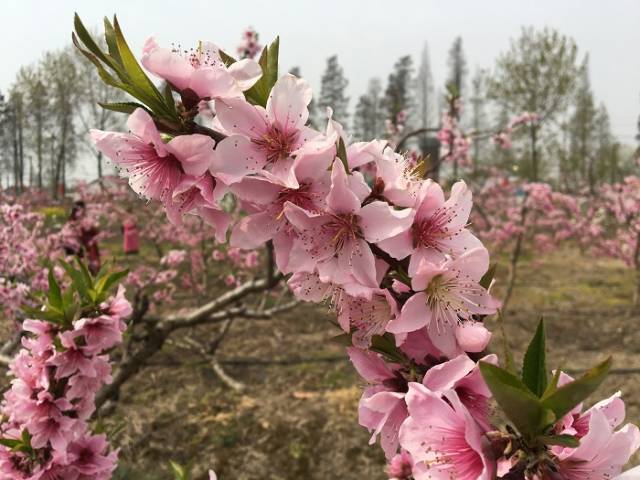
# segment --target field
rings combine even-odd
[[[277,319],[267,321],[237,320],[218,355],[229,374],[246,386],[239,393],[222,384],[202,358],[184,349],[177,340],[149,361],[152,365],[124,388],[114,412],[104,420],[108,429],[117,429],[116,442],[122,449],[122,465],[117,478],[151,480],[168,478],[168,459],[194,465],[194,479],[204,478],[206,468],[214,467],[222,478],[272,480],[299,479],[384,479],[383,458],[378,448],[367,446],[368,433],[357,425],[357,404],[361,390],[358,378],[340,346],[326,341],[339,331],[330,323],[331,316],[324,308],[304,305]],[[582,255],[576,250],[566,247],[550,255],[523,259],[519,272],[519,279],[504,325],[516,358],[520,357],[541,315],[547,320],[551,363],[573,373],[583,370],[611,353],[615,370],[601,390],[602,398],[622,389],[627,403],[627,420],[640,421],[640,380],[633,368],[640,367],[640,334],[637,327],[640,317],[629,314],[633,274],[618,262]],[[504,345],[494,321],[490,321],[494,336],[491,348],[499,354]],[[498,271],[499,280],[505,279],[504,269]],[[501,294],[500,281],[495,292]]]

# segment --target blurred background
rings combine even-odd
[[[280,35],[280,69],[307,78],[314,90],[310,121],[322,130],[328,106],[356,141],[385,138],[410,158],[428,159],[431,175],[447,186],[460,177],[470,183],[477,201],[470,227],[486,242],[498,264],[495,295],[508,303],[503,326],[509,343],[520,356],[541,315],[547,320],[553,362],[576,374],[612,352],[616,367],[602,392],[608,395],[621,388],[627,400],[629,421],[640,421],[640,344],[638,302],[640,279],[640,191],[638,149],[640,142],[640,3],[634,0],[513,2],[500,0],[443,2],[429,1],[220,1],[114,0],[107,2],[4,0],[0,38],[0,199],[4,207],[0,227],[29,239],[38,238],[33,250],[12,266],[0,260],[0,300],[5,356],[15,350],[15,331],[21,320],[19,305],[30,301],[29,290],[42,284],[42,261],[70,246],[70,221],[85,220],[79,249],[91,259],[93,244],[99,245],[98,257],[132,269],[126,284],[141,324],[193,309],[259,272],[263,256],[216,245],[210,232],[195,218],[179,229],[168,224],[156,206],[146,206],[132,196],[88,138],[89,128],[124,131],[126,116],[99,108],[97,102],[123,101],[124,97],[101,83],[93,67],[70,45],[74,11],[97,37],[102,31],[102,17],[116,14],[133,51],[139,56],[145,40],[153,35],[160,44],[186,50],[210,40],[232,55],[251,56]],[[254,300],[272,305],[280,312],[262,320],[246,319],[184,327],[149,350],[144,328],[125,343],[119,361],[145,352],[140,368],[102,406],[100,420],[122,450],[118,478],[167,479],[168,458],[193,466],[196,479],[211,465],[224,478],[251,479],[385,478],[382,455],[357,424],[357,407],[361,386],[341,347],[327,340],[338,333],[327,306],[290,305],[285,289]],[[443,151],[443,112],[453,113],[466,150],[459,158]],[[492,348],[500,353],[502,335],[496,333]],[[69,212],[83,202],[80,219]],[[135,245],[123,238],[135,228]]]

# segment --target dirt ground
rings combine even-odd
[[[357,405],[362,385],[339,345],[326,341],[338,331],[329,321],[330,317],[322,307],[305,305],[280,318],[268,321],[236,321],[219,355],[228,373],[247,387],[241,392],[234,392],[222,384],[202,359],[187,353],[177,344],[170,344],[150,362],[154,364],[125,387],[115,412],[105,420],[108,428],[119,428],[115,441],[121,448],[122,465],[116,478],[150,480],[171,478],[166,465],[169,459],[194,466],[194,479],[205,478],[206,468],[213,467],[222,479],[248,480],[339,479],[385,479],[382,456],[377,446],[368,446],[368,433],[357,425]],[[640,419],[640,376],[621,369],[640,368],[640,335],[637,316],[629,316],[633,275],[618,262],[581,255],[574,250],[564,250],[536,259],[523,259],[514,296],[505,320],[505,330],[518,360],[541,315],[546,319],[549,337],[550,364],[574,371],[582,370],[612,354],[615,370],[598,395],[602,398],[622,389],[628,407],[627,420],[637,423]],[[495,333],[491,348],[499,354],[503,346],[494,321],[488,321]],[[498,271],[499,279],[504,278],[506,268]],[[500,283],[495,294],[501,294]]]

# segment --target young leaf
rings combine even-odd
[[[279,38],[275,37],[277,38],[267,47],[263,49],[259,62],[262,69],[262,76],[249,90],[244,93],[247,100],[254,104],[266,107],[269,95],[273,86],[276,82],[278,77]]]
[[[139,90],[143,101],[155,111],[169,113],[164,104],[164,99],[162,95],[140,66],[128,45],[121,30],[116,17],[114,17],[114,26],[116,45],[121,58],[123,68],[127,74],[131,81],[132,86]]]
[[[531,393],[518,377],[499,367],[485,362],[480,362],[479,366],[484,379],[498,404],[506,416],[526,439],[534,439],[538,433],[542,432],[546,426],[554,421],[553,412],[545,410],[537,397]]]
[[[53,272],[53,269],[49,269],[48,277],[49,291],[48,299],[50,305],[56,309],[61,310],[63,307],[62,296],[60,288],[58,283]]]
[[[543,406],[553,411],[557,418],[561,418],[595,391],[605,379],[610,369],[612,361],[611,356],[608,359],[588,371],[581,377],[559,388],[545,398],[542,402]]]
[[[556,369],[553,376],[541,398],[544,400],[545,399],[557,390],[560,376],[561,372],[562,373],[560,368],[559,368],[557,369]]]
[[[78,292],[83,300],[91,302],[91,298],[89,294],[89,286],[85,284],[85,279],[81,272],[77,270],[71,265],[65,261],[61,260],[60,262],[63,267],[71,279],[74,287]]]
[[[237,60],[222,50],[219,50],[219,54],[222,60],[227,67],[235,63],[236,63]]]
[[[535,334],[529,345],[524,357],[522,373],[522,379],[524,383],[537,397],[541,397],[546,389],[548,381],[547,374],[546,353],[544,320],[542,318],[539,323]]]
[[[341,161],[344,167],[346,173],[349,175],[351,174],[348,163],[347,153],[346,151],[346,147],[343,139],[340,137],[338,142],[337,149],[337,156]]]
[[[576,448],[580,445],[579,440],[575,437],[571,435],[565,434],[559,435],[548,435],[537,437],[541,442],[546,445],[555,445],[567,447],[572,448]]]
[[[494,279],[497,267],[497,263],[493,263],[482,277],[479,282],[480,286],[481,286],[486,289],[488,289],[491,285],[491,283]]]
[[[126,277],[129,273],[129,269],[126,269],[121,271],[112,273],[104,276],[98,283],[96,286],[96,290],[97,290],[99,294],[108,294],[110,288],[116,284],[122,279]]]
[[[119,64],[122,65],[122,60],[117,46],[116,35],[113,26],[107,17],[104,17],[104,26],[105,32],[104,34],[110,56]]]
[[[143,105],[139,103],[135,102],[126,102],[106,103],[98,102],[98,105],[107,110],[115,111],[116,112],[130,114],[134,112],[137,108],[141,108],[145,109],[150,114],[150,110]]]
[[[169,462],[175,478],[177,480],[189,480],[190,476],[188,471],[186,468],[175,462],[170,460]]]

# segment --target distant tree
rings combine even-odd
[[[26,130],[26,144],[35,157],[35,164],[30,164],[30,184],[42,189],[44,184],[44,158],[46,151],[46,132],[50,125],[50,111],[49,94],[45,85],[44,71],[37,64],[20,68],[17,76],[16,85],[23,90],[26,109],[26,118],[29,124]]]
[[[68,170],[74,166],[77,150],[77,128],[74,120],[76,112],[76,106],[79,99],[79,91],[77,87],[79,83],[78,72],[75,56],[68,50],[53,52],[47,52],[42,60],[41,67],[44,73],[45,83],[51,102],[51,109],[52,125],[50,129],[50,147],[51,151],[50,166],[50,174],[52,194],[57,197],[60,191],[64,192],[66,187]]]
[[[348,116],[348,109],[349,97],[346,96],[346,89],[348,82],[344,74],[343,68],[339,65],[337,55],[333,55],[327,59],[327,65],[321,79],[321,88],[318,106],[320,110],[319,115],[323,115],[327,107],[333,108],[333,118],[342,123],[346,123]]]
[[[471,108],[471,127],[474,132],[482,132],[488,129],[488,119],[486,110],[487,104],[487,83],[488,79],[487,72],[481,69],[477,69],[471,81],[471,95],[469,101]],[[486,143],[478,141],[474,141],[472,146],[473,150],[473,162],[474,174],[478,173],[482,157],[485,150]]]
[[[573,181],[576,187],[581,183],[588,185],[593,194],[595,186],[596,139],[594,134],[597,112],[590,85],[589,70],[589,59],[586,55],[580,69],[575,92],[574,109],[569,121],[568,129],[570,137],[569,144],[570,152],[569,156],[571,169],[564,174],[573,173],[580,176]],[[608,117],[605,110],[605,114],[608,124]]]
[[[447,84],[454,87],[457,95],[462,97],[466,94],[465,89],[465,84],[467,73],[467,67],[462,38],[459,35],[454,41],[452,46],[449,51],[449,56],[448,60],[449,72],[447,79]]]
[[[385,114],[382,102],[382,89],[381,80],[377,78],[373,78],[369,82],[368,88],[366,93],[360,97],[354,113],[353,124],[354,136],[359,140],[370,140],[380,137],[384,132],[384,128]]]
[[[7,104],[8,113],[9,131],[10,138],[9,143],[12,154],[12,160],[11,167],[13,179],[13,186],[16,192],[21,193],[25,186],[24,177],[25,172],[24,153],[24,137],[25,119],[24,96],[23,90],[14,84],[9,91],[9,96]]]
[[[489,96],[501,104],[512,114],[518,114],[525,111],[537,113],[540,117],[539,121],[533,122],[529,128],[529,161],[523,174],[533,181],[539,180],[541,171],[539,145],[540,130],[560,113],[566,110],[575,87],[579,69],[577,63],[577,49],[575,41],[548,27],[540,31],[532,28],[524,28],[519,38],[511,43],[509,51],[501,55],[497,61],[495,73],[489,88]]]
[[[96,161],[96,169],[98,178],[102,178],[104,169],[102,152],[96,149],[89,136],[89,130],[93,128],[101,130],[118,130],[124,127],[125,118],[122,114],[103,108],[99,104],[123,102],[127,100],[121,91],[108,86],[99,77],[96,68],[82,56],[77,49],[69,47],[68,56],[74,60],[77,79],[77,90],[75,100],[75,109],[77,121],[75,132],[79,145],[92,154]]]
[[[385,91],[384,104],[386,111],[388,120],[396,127],[398,123],[398,114],[403,111],[406,116],[413,110],[413,62],[411,57],[407,55],[400,58],[395,64],[388,78],[388,83]]]
[[[421,55],[420,65],[415,80],[415,99],[416,97],[415,108],[416,112],[414,116],[418,128],[429,128],[435,124],[437,115],[437,102],[434,83],[430,63],[430,58],[428,45],[425,41]]]

